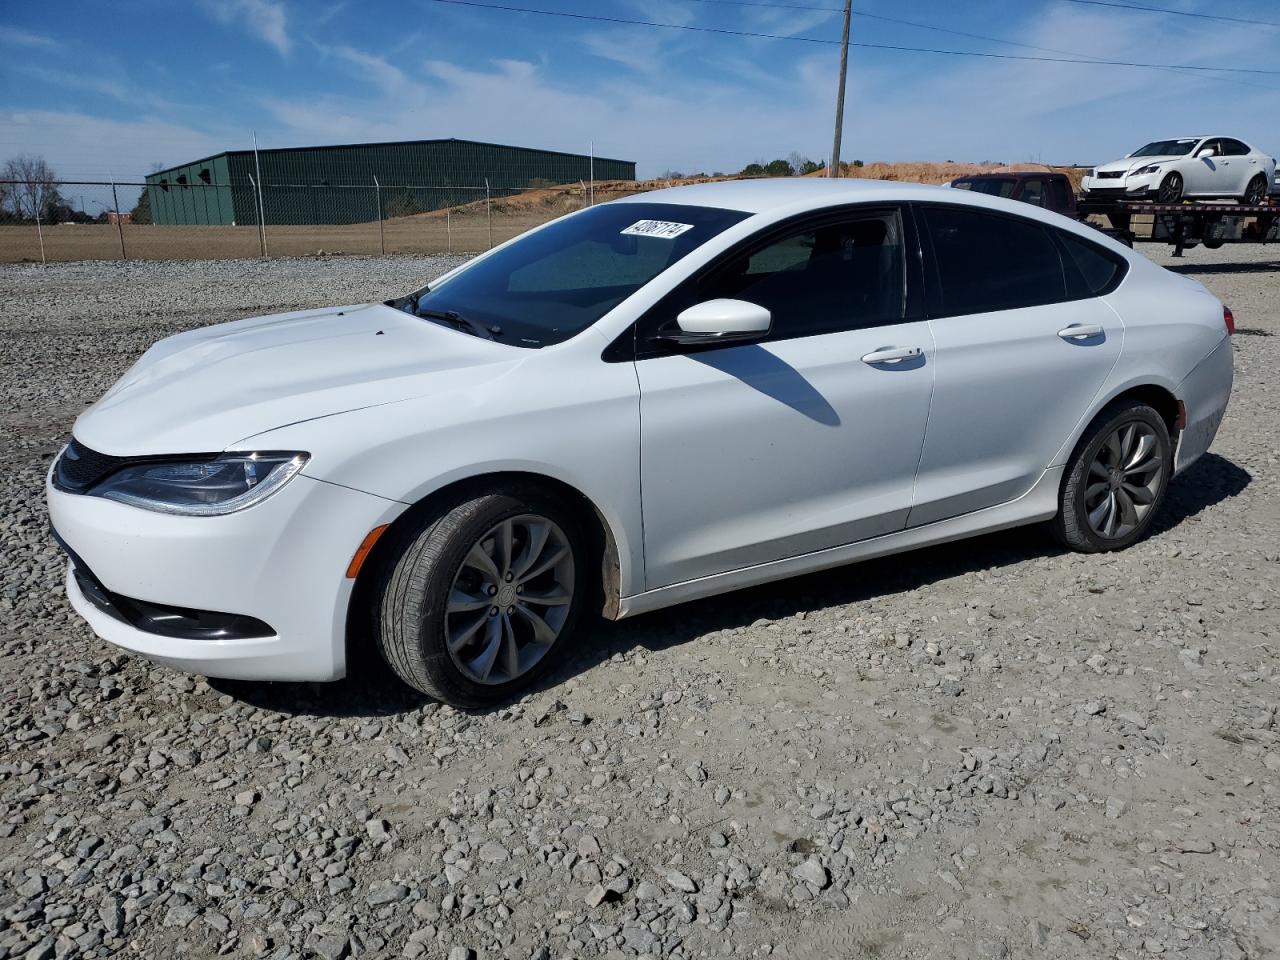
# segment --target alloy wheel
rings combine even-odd
[[[469,680],[486,685],[506,684],[528,672],[552,649],[566,621],[574,598],[574,553],[563,530],[548,518],[529,513],[500,521],[473,544],[455,575],[446,606],[445,626],[447,647],[453,663]]]
[[[1267,185],[1264,177],[1255,177],[1246,188],[1246,193],[1244,199],[1244,203],[1248,205],[1257,205],[1262,203],[1265,197],[1267,190]]]
[[[1100,537],[1109,540],[1120,539],[1128,535],[1143,522],[1159,495],[1166,465],[1154,427],[1140,421],[1130,421],[1117,426],[1101,444],[1090,467],[1084,495],[1084,506],[1090,528]]]
[[[1158,187],[1158,202],[1169,203],[1178,202],[1182,196],[1183,189],[1181,176],[1176,173],[1169,173]]]

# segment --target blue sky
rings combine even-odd
[[[422,0],[400,2],[228,0],[21,3],[6,0],[0,8],[0,159],[22,152],[43,154],[65,179],[136,179],[150,169],[248,145],[253,130],[264,147],[451,136],[584,152],[592,140],[599,155],[635,159],[643,177],[669,170],[728,170],[795,151],[818,158],[829,153],[838,46],[734,37],[487,10]],[[1280,153],[1280,75],[1203,75],[1107,66],[1024,62],[852,49],[843,154],[846,159],[1089,162],[1108,160],[1156,137],[1219,130]],[[1280,30],[1048,0],[1021,3],[857,0],[853,9],[1075,54],[1125,60],[1280,70]],[[726,29],[839,39],[839,13],[689,0],[492,0],[522,6]],[[852,39],[874,43],[1047,56],[1051,53],[855,16]],[[1273,3],[1240,0],[1149,0],[1189,11],[1280,21]],[[804,5],[839,6],[839,0],[776,0]]]

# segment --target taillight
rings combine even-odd
[[[1223,319],[1228,335],[1233,335],[1236,331],[1233,313],[1230,309],[1224,305],[1223,312]]]

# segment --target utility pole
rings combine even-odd
[[[840,177],[841,140],[843,121],[850,26],[852,0],[845,0],[838,86],[836,105],[834,133],[831,162],[828,171],[828,177]]]

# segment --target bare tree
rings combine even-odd
[[[0,171],[0,180],[15,181],[4,185],[9,193],[6,199],[7,208],[13,212],[18,219],[33,220],[38,216],[42,219],[49,219],[49,213],[62,203],[62,199],[57,188],[57,176],[42,157],[33,155],[21,155],[7,161]]]

